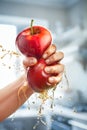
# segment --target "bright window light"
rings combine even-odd
[[[15,40],[17,33],[16,26],[12,25],[8,25],[0,24],[0,45],[4,45],[2,46],[5,47],[7,49],[15,49]]]
[[[11,59],[11,57],[7,55],[7,52],[10,51],[15,51],[16,49],[15,44],[15,40],[17,33],[16,26],[12,25],[8,25],[0,24],[0,88],[4,87],[6,85],[11,82],[15,79],[15,74],[14,69],[10,69],[11,67],[11,63],[15,62],[16,61],[15,59]],[[4,55],[4,59],[3,57]]]

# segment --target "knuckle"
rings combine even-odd
[[[64,53],[63,52],[59,52],[61,53],[61,57],[65,58],[64,57]]]
[[[61,70],[64,71],[64,67],[65,68],[63,64],[61,64]]]
[[[60,73],[64,71],[64,65],[63,64],[59,64],[58,63],[57,68],[58,73]]]
[[[54,50],[56,50],[56,48],[55,44],[52,44],[53,51]]]
[[[60,60],[64,58],[64,53],[62,52],[57,52],[56,56],[58,60]]]

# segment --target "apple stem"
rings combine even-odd
[[[31,35],[33,35],[34,34],[33,25],[34,20],[32,18],[31,22],[31,26],[30,24],[31,30]]]

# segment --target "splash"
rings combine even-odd
[[[45,107],[45,104],[47,100],[51,100],[51,103],[49,107],[48,105],[49,109],[53,110],[52,111],[54,110],[54,106],[56,106],[55,102],[54,104],[54,98],[56,89],[56,85],[55,87],[50,89],[51,90],[47,90],[39,94],[39,96],[37,98],[41,100],[41,103],[38,109],[38,115],[37,122],[33,127],[33,129],[36,129],[40,124],[41,123],[46,126],[47,126],[47,122],[43,120],[43,113],[46,106],[47,108],[47,104]],[[4,58],[5,59],[8,55],[10,59],[14,56],[16,58],[20,58],[21,56],[21,54],[15,51],[8,50],[4,49],[4,48],[1,44],[0,47],[0,63],[3,67],[7,67],[9,69],[13,69],[11,68],[17,69],[21,72],[25,70],[24,69],[23,66],[18,67],[17,65],[17,68],[16,68],[15,64],[11,64],[9,65],[5,62]],[[19,88],[18,92],[18,96],[19,106],[21,103],[21,95],[20,97],[21,93],[22,93],[26,99],[26,100],[28,99],[26,94],[27,88],[27,86],[25,82],[23,86]],[[66,85],[69,90],[70,87],[69,82],[67,77],[66,70],[64,72],[63,78],[61,82],[61,84],[57,85],[57,87],[61,87],[61,88]],[[28,103],[28,110],[30,110],[30,106],[29,101],[27,101]],[[35,100],[34,102],[31,103],[35,104]],[[75,112],[77,111],[75,110],[74,110]],[[12,121],[14,119],[13,117]],[[61,99],[61,96],[60,97]]]

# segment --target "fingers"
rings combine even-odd
[[[24,61],[23,59],[23,64],[25,68],[31,67],[32,66],[36,64],[37,63],[37,59],[33,57],[25,57]]]
[[[63,73],[61,73],[58,75],[49,77],[48,80],[47,85],[49,85],[49,87],[55,86],[61,82]]]
[[[59,84],[62,79],[62,74],[59,74],[61,75],[53,76],[49,77],[48,81],[51,85],[55,85]]]
[[[58,74],[64,72],[64,65],[59,63],[60,64],[56,64],[52,66],[49,66],[45,67],[45,72],[51,74]]]
[[[44,58],[47,65],[45,68],[45,72],[50,74],[51,75],[48,80],[48,83],[46,83],[50,86],[54,86],[59,83],[60,83],[61,79],[62,81],[62,77],[64,70],[64,65],[59,63],[61,62],[60,61],[64,58],[64,54],[62,52],[58,52],[56,51],[56,47],[53,43],[52,45],[50,45],[44,53],[42,57]]]
[[[62,79],[63,74],[64,70],[64,65],[59,63],[60,64],[56,64],[52,66],[49,66],[45,67],[45,72],[50,74],[51,75],[48,79],[48,84],[51,86],[56,86],[54,85],[59,84]]]
[[[42,58],[46,59],[47,58],[54,53],[55,53],[56,49],[56,46],[53,44],[49,46],[44,53],[42,57]]]
[[[63,52],[55,52],[54,54],[49,57],[45,60],[48,65],[52,64],[53,63],[58,62],[64,58],[64,56]]]

